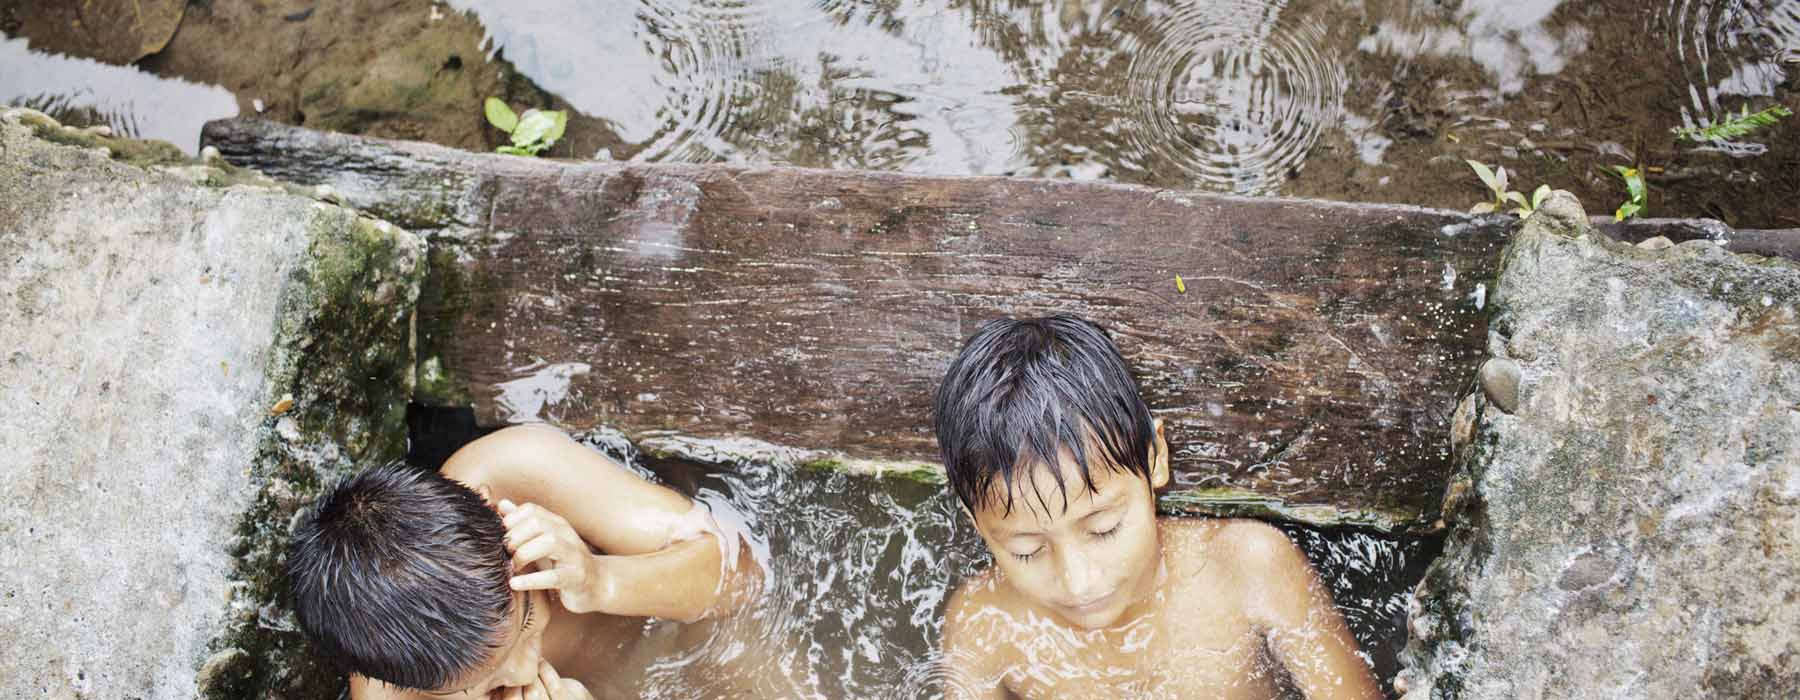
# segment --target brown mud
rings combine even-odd
[[[1683,18],[1649,12],[1641,2],[1603,0],[1560,5],[1543,26],[1589,33],[1580,54],[1554,73],[1526,73],[1518,91],[1495,90],[1495,78],[1469,56],[1420,50],[1356,51],[1357,31],[1331,30],[1333,55],[1353,56],[1342,101],[1347,114],[1368,115],[1376,124],[1359,138],[1346,129],[1327,128],[1279,189],[1285,195],[1336,200],[1411,204],[1463,210],[1487,196],[1464,159],[1506,166],[1513,174],[1513,188],[1526,193],[1541,183],[1573,192],[1599,214],[1623,201],[1624,185],[1603,169],[1615,165],[1641,165],[1649,175],[1651,216],[1715,218],[1738,228],[1800,228],[1800,215],[1780,193],[1800,192],[1800,130],[1791,119],[1755,135],[1767,152],[1739,158],[1677,142],[1669,132],[1690,100],[1693,57],[1682,53]],[[218,84],[237,94],[241,114],[332,131],[425,141],[472,150],[489,150],[505,141],[480,115],[484,97],[501,96],[516,108],[571,108],[512,67],[476,18],[430,0],[357,0],[339,3],[286,0],[243,2],[191,0],[168,44],[135,64],[157,75]],[[806,167],[846,167],[866,159],[844,151],[843,134],[811,127],[805,115],[758,114],[766,107],[745,106],[741,121],[793,119],[792,134],[766,133],[759,136],[800,142],[759,146],[765,160]],[[120,60],[120,51],[98,51],[95,28],[66,32],[69,18],[13,0],[0,0],[0,32],[31,37],[33,49]],[[1128,114],[1082,114],[1080,105],[1046,104],[1050,122],[1028,126],[1040,142],[1026,158],[1038,174],[1055,174],[1057,151],[1106,137],[1091,134],[1093,118],[1129,118]],[[547,156],[586,159],[603,150],[627,158],[642,145],[625,143],[609,122],[572,110],[568,134]],[[1180,189],[1194,188],[1191,176],[1167,167],[1101,171],[1102,179]],[[1726,98],[1721,105],[1800,105],[1800,72],[1791,68],[1771,98]],[[1036,48],[1029,32],[995,32],[1006,56]],[[1448,6],[1427,20],[1462,32],[1468,9]],[[1125,78],[1111,63],[1092,76],[1048,75],[1073,84]],[[1369,133],[1392,142],[1372,166],[1363,155]],[[1732,57],[1719,50],[1710,59],[1714,78],[1730,71]],[[980,24],[1004,19],[1001,10],[982,10],[979,3],[968,12]],[[1377,34],[1375,2],[1362,9],[1369,38]],[[121,31],[112,42],[137,47],[138,33]],[[1288,10],[1345,14],[1336,6]]]

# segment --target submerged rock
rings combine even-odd
[[[1788,262],[1736,255],[1702,241],[1651,251],[1596,235],[1564,193],[1527,222],[1505,254],[1496,293],[1490,350],[1521,368],[1515,412],[1481,411],[1469,449],[1458,454],[1456,496],[1445,501],[1453,526],[1444,551],[1417,592],[1403,678],[1408,698],[1585,698],[1790,697],[1800,685],[1800,267]]]
[[[129,64],[160,51],[170,42],[182,22],[188,3],[184,0],[83,0],[79,2],[20,2],[16,0],[0,0],[0,15],[18,24],[5,33],[29,38],[35,49],[84,56],[115,64]]]
[[[404,446],[404,413],[412,378],[412,314],[425,259],[421,240],[386,224],[293,193],[242,173],[128,154],[166,152],[146,144],[71,132],[27,110],[0,110],[0,407],[0,454],[6,455],[0,509],[0,587],[6,604],[0,608],[0,697],[193,698],[202,689],[211,697],[335,697],[340,678],[310,667],[278,599],[280,583],[272,576],[292,511],[352,460],[396,457]],[[294,443],[275,439],[276,421],[293,423]]]

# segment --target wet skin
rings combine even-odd
[[[661,647],[683,643],[684,634],[646,635],[650,618],[694,621],[728,612],[738,593],[755,587],[755,565],[724,569],[718,532],[702,527],[689,500],[677,493],[647,481],[551,428],[524,425],[496,432],[461,449],[443,467],[445,475],[473,488],[494,506],[506,525],[508,550],[513,553],[515,598],[492,658],[441,689],[404,689],[352,674],[351,697],[357,700],[439,699],[564,700],[631,696],[636,678],[620,669],[642,668],[642,660],[669,650]]]
[[[1168,484],[1167,448],[1158,422],[1149,480],[1107,464],[1092,464],[1092,492],[1086,489],[1074,458],[1065,451],[1058,466],[1038,465],[1036,474],[1015,481],[1011,511],[999,503],[984,504],[970,516],[993,555],[994,567],[964,583],[947,605],[944,633],[947,698],[1274,698],[1290,686],[1309,698],[1378,699],[1382,696],[1339,612],[1302,553],[1277,528],[1247,519],[1157,519],[1153,489]],[[1057,487],[1051,469],[1059,470],[1068,498]]]

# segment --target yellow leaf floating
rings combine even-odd
[[[1185,283],[1180,275],[1176,275],[1175,280],[1176,286],[1179,293],[1184,294],[1186,293]]]
[[[286,394],[272,406],[269,412],[271,416],[280,416],[291,410],[294,405],[295,401],[291,394]]]

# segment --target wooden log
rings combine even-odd
[[[204,139],[232,162],[307,185],[326,185],[348,202],[434,236],[431,277],[420,309],[421,401],[469,402],[487,425],[540,418],[577,430],[606,425],[656,445],[746,445],[749,458],[792,447],[818,461],[930,474],[937,462],[929,415],[930,396],[952,356],[980,322],[1002,315],[1081,314],[1111,328],[1174,447],[1175,486],[1162,502],[1173,512],[1268,515],[1306,522],[1418,531],[1435,522],[1448,467],[1448,416],[1486,349],[1482,298],[1512,220],[1406,207],[1221,196],[1082,182],[725,166],[554,162],[320,133],[257,121],[233,120],[208,124]]]

